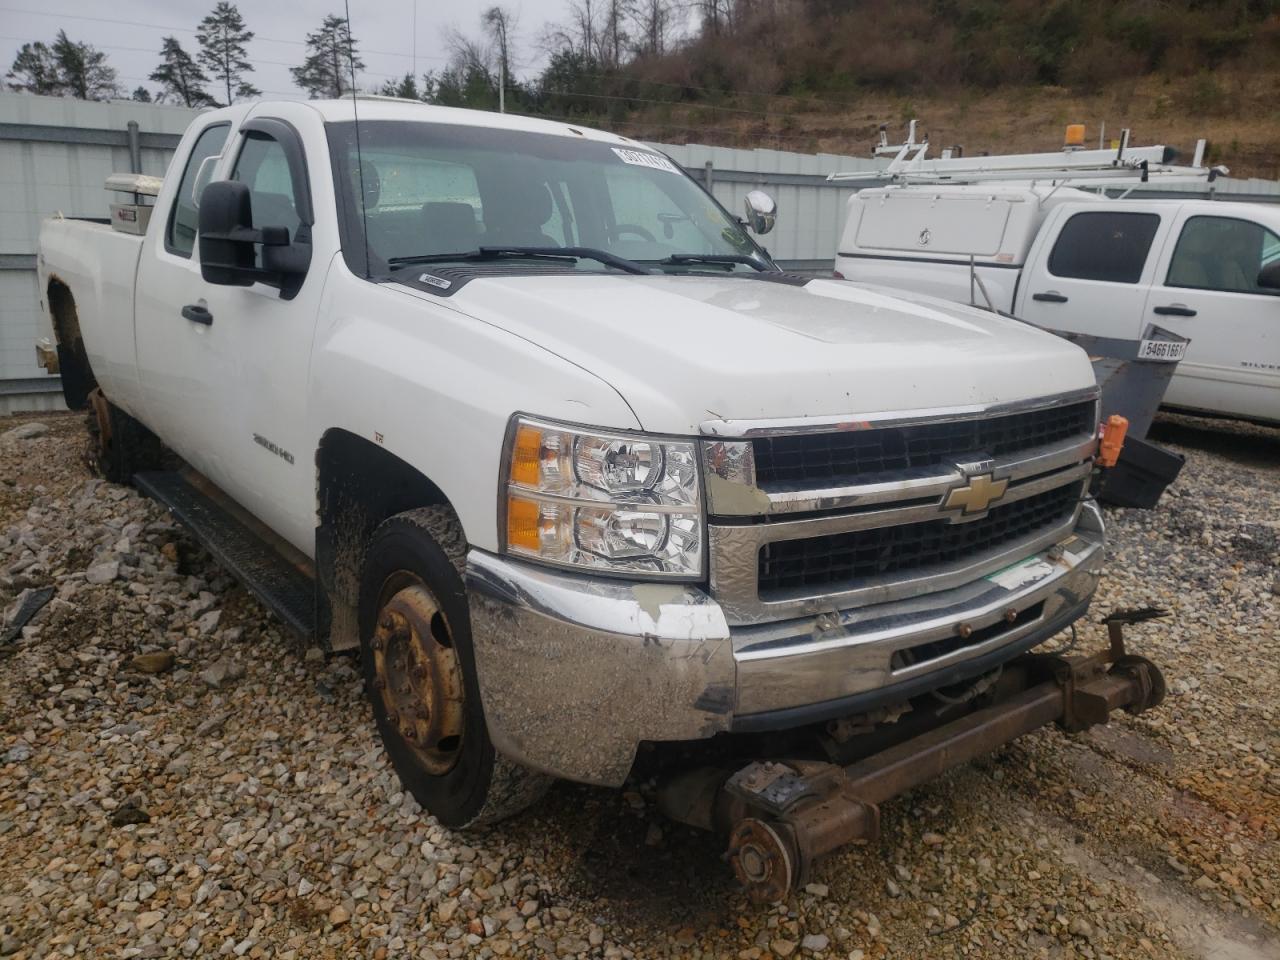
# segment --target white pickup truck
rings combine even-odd
[[[866,189],[849,199],[835,271],[846,279],[886,285],[998,310],[1048,329],[1141,341],[1154,324],[1190,340],[1164,397],[1165,405],[1183,410],[1280,423],[1280,207],[1237,202],[1161,199],[1107,199],[1088,191],[1046,182],[1042,184],[905,184]],[[1182,349],[1168,342],[1152,344],[1152,349]]]
[[[38,273],[67,402],[90,409],[94,459],[110,479],[135,482],[167,505],[287,623],[333,650],[360,648],[376,723],[398,774],[429,811],[451,827],[493,820],[528,805],[552,776],[616,786],[627,778],[640,747],[862,724],[899,716],[913,699],[945,687],[959,703],[1008,661],[1074,623],[1088,608],[1103,555],[1103,520],[1087,492],[1097,444],[1097,385],[1082,350],[1024,324],[967,307],[893,297],[852,284],[785,274],[714,199],[666,157],[636,141],[561,123],[364,98],[353,102],[261,102],[202,113],[183,137],[141,237],[111,224],[56,217],[42,227]],[[772,226],[772,203],[757,195],[747,213],[757,233]],[[159,440],[186,464],[164,470]]]

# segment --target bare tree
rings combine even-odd
[[[599,59],[608,69],[616,70],[621,66],[624,52],[629,44],[625,27],[632,11],[631,0],[604,0]]]
[[[654,56],[660,56],[666,52],[668,41],[672,31],[675,12],[673,0],[638,0],[633,15],[637,31],[635,46],[638,53]]]
[[[509,10],[500,6],[492,6],[482,14],[482,26],[489,36],[492,45],[498,71],[505,83],[511,79],[513,65],[512,36],[516,27],[516,16]]]

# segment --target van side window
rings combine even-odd
[[[1129,212],[1098,211],[1073,214],[1064,226],[1049,257],[1048,270],[1052,275],[1060,277],[1133,284],[1138,282],[1160,220],[1157,214]]]
[[[1217,216],[1195,216],[1188,219],[1180,234],[1165,282],[1166,286],[1241,293],[1276,295],[1276,290],[1259,287],[1257,281],[1260,270],[1280,257],[1280,236],[1253,221]]]
[[[290,242],[295,239],[302,221],[297,211],[296,202],[297,185],[293,181],[284,147],[274,138],[257,131],[247,134],[230,178],[249,184],[252,214],[255,227],[271,226],[288,228]],[[262,248],[256,245],[256,263],[261,266]]]
[[[187,160],[171,210],[165,236],[165,247],[169,252],[185,257],[190,257],[194,245],[198,224],[198,214],[193,196],[196,176],[201,172],[203,161],[221,153],[230,129],[229,124],[218,124],[206,128],[198,137]],[[205,172],[206,178],[210,169],[206,165]]]

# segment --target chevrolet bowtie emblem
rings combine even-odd
[[[948,494],[943,506],[947,510],[960,509],[965,516],[985,511],[994,502],[999,500],[1007,490],[1008,478],[996,480],[989,474],[969,478],[966,485],[952,489]]]

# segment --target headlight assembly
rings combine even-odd
[[[703,521],[694,442],[568,427],[517,417],[508,432],[507,473],[504,483],[505,509],[505,545],[507,552],[561,566],[671,579],[700,579],[703,567]]]

